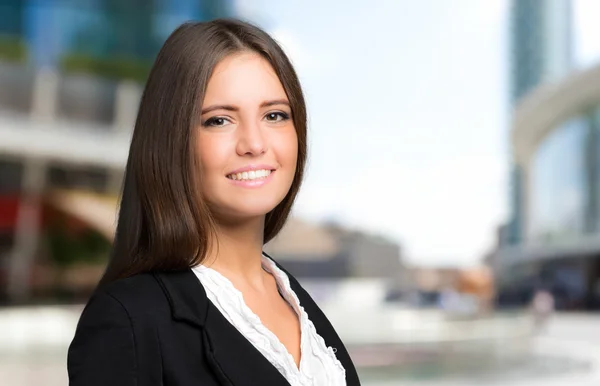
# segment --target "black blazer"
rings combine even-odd
[[[190,269],[181,272],[141,274],[111,283],[99,290],[91,297],[82,314],[68,352],[68,373],[71,386],[213,386],[219,385],[236,386],[281,386],[289,384],[279,372],[219,311],[208,299],[202,284]],[[335,330],[321,310],[293,276],[286,272],[290,279],[291,286],[318,332],[329,346],[337,349],[336,355],[346,370],[347,386],[359,386],[360,382],[355,368],[347,351]]]

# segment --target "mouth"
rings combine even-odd
[[[236,181],[255,181],[266,180],[271,174],[275,172],[275,169],[257,169],[259,170],[254,170],[235,173],[232,173],[226,176],[228,179]]]

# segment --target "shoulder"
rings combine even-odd
[[[153,273],[142,273],[126,278],[114,281],[100,288],[98,292],[108,294],[124,302],[131,303],[135,302],[146,301],[155,298],[155,293],[160,291],[160,287]]]
[[[155,317],[163,312],[167,313],[169,309],[168,301],[158,282],[153,274],[149,273],[144,273],[127,278],[117,280],[99,288],[94,293],[89,300],[82,314],[82,321],[96,318],[101,315],[112,316],[114,321],[115,320],[128,318],[130,322],[134,320],[144,320],[150,316]]]
[[[152,274],[143,274],[115,281],[98,288],[88,301],[81,315],[67,354],[67,365],[69,384],[74,386],[155,384],[153,380],[162,378],[160,364],[160,352],[156,329],[160,320],[169,316],[170,312],[160,312],[161,309],[168,310],[168,305],[164,295]]]

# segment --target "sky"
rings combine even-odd
[[[598,15],[600,15],[600,2],[596,0],[573,0],[574,8],[573,17],[575,54],[577,65],[585,67],[596,64],[600,61],[600,39],[597,38],[600,36],[600,25],[598,22]]]
[[[239,13],[268,30],[286,50],[298,72],[305,92],[309,114],[309,161],[307,177],[295,207],[295,215],[311,221],[335,220],[353,228],[384,235],[400,243],[406,260],[417,265],[467,266],[475,264],[495,246],[497,227],[506,220],[508,213],[509,128],[507,15],[508,0],[433,0],[317,1],[238,0]],[[600,39],[590,38],[597,22],[593,16],[600,14],[600,2],[593,0],[575,0],[576,48],[579,62],[590,64],[600,57]]]

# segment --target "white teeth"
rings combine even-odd
[[[227,177],[234,180],[254,180],[268,177],[271,173],[271,170],[266,170],[262,169],[264,170],[257,170],[228,175]]]

